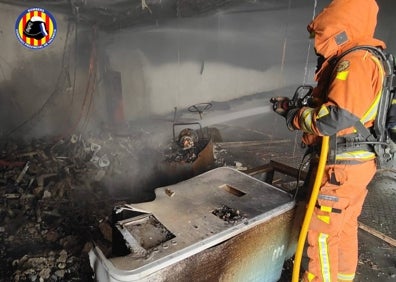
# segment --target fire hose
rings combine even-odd
[[[321,149],[318,166],[315,179],[313,186],[312,192],[310,197],[305,215],[299,236],[295,256],[293,269],[292,276],[292,282],[298,282],[301,263],[302,256],[305,243],[309,226],[313,213],[314,209],[318,196],[322,181],[328,153],[329,145],[329,136],[323,136]]]

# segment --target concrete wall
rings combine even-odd
[[[182,18],[167,22],[159,22],[154,25],[102,34],[104,44],[102,50],[110,68],[122,72],[122,88],[127,118],[131,119],[142,115],[159,114],[172,111],[174,107],[185,107],[197,103],[215,101],[223,101],[257,93],[276,91],[289,86],[302,83],[305,76],[312,78],[312,68],[310,75],[305,75],[304,70],[309,42],[304,24],[311,18],[312,6],[308,5],[288,10],[285,3],[274,3],[270,5],[263,3],[249,3],[233,9],[198,18]]]
[[[314,13],[318,14],[330,1],[318,1],[314,12],[314,1],[295,1],[254,1],[209,15],[195,18],[180,18],[166,22],[158,21],[153,25],[101,34],[102,38],[102,54],[110,68],[121,72],[122,92],[124,98],[125,114],[127,119],[169,112],[175,107],[184,108],[196,103],[215,101],[223,101],[257,93],[273,93],[290,96],[290,92],[283,92],[303,83],[312,83],[316,60],[312,47],[305,28]],[[381,0],[377,35],[382,39],[386,40],[391,51],[396,50],[395,24],[392,18],[391,8],[396,5],[389,0]]]

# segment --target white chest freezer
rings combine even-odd
[[[290,194],[285,192],[234,169],[224,167],[212,170],[177,184],[155,189],[156,197],[155,201],[116,207],[115,213],[119,218],[114,222],[113,247],[115,255],[106,258],[99,247],[95,247],[89,252],[91,266],[95,273],[96,281],[244,281],[276,282],[280,278],[283,264],[288,255],[290,244],[295,207],[295,203]]]

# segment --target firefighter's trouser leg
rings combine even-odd
[[[367,186],[373,177],[376,171],[376,165],[374,160],[360,164],[348,165],[341,164],[326,166],[321,188],[319,192],[317,204],[314,211],[308,233],[308,246],[307,253],[310,260],[307,271],[304,276],[304,281],[353,281],[357,265],[358,255],[358,245],[357,234],[358,224],[357,219],[361,212],[362,206],[367,193]]]

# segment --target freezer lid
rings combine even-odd
[[[155,189],[156,197],[154,201],[136,204],[130,204],[119,207],[120,211],[125,210],[130,210],[140,213],[139,216],[129,218],[116,223],[117,227],[132,250],[131,255],[124,257],[113,258],[110,260],[118,269],[142,271],[146,268],[160,268],[185,258],[224,241],[244,231],[264,222],[293,208],[295,203],[291,195],[271,185],[232,168],[224,167],[217,168],[195,177],[177,184]]]

